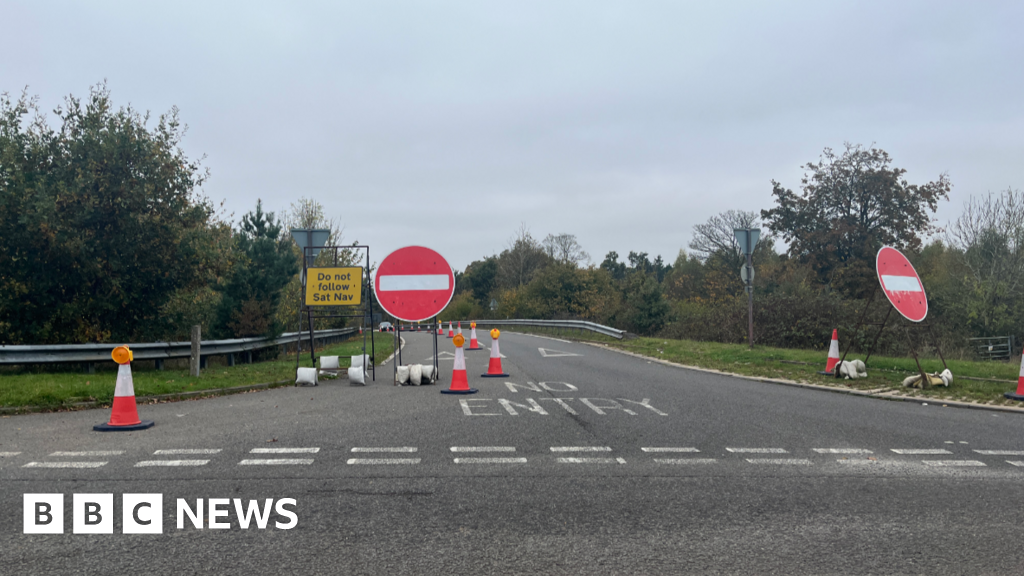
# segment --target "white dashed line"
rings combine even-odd
[[[778,454],[788,453],[787,450],[780,448],[735,448],[727,447],[726,450],[730,452],[739,453],[755,453]]]
[[[313,463],[315,459],[247,459],[240,461],[238,465],[309,465]]]
[[[320,449],[319,447],[312,447],[308,448],[254,448],[250,450],[250,453],[257,454],[280,454],[303,453],[318,453]]]
[[[873,454],[872,450],[853,448],[814,448],[812,451],[823,454]]]
[[[1024,467],[1024,461],[1011,461],[1007,460],[1006,462],[1014,466],[1023,467]]]
[[[811,461],[807,459],[794,459],[790,458],[784,459],[758,458],[746,459],[747,463],[757,464],[782,465],[812,465]]]
[[[154,455],[192,455],[215,454],[220,453],[222,449],[163,449],[154,451]]]
[[[413,453],[418,452],[418,448],[414,447],[353,447],[350,452],[373,453]]]
[[[877,460],[869,459],[840,459],[835,462],[842,464],[865,464],[869,465],[874,464],[878,464],[882,461]]]
[[[108,462],[29,462],[22,467],[27,468],[97,468],[106,465]]]
[[[641,450],[645,452],[680,452],[691,453],[700,452],[697,448],[689,447],[642,447]]]
[[[450,448],[451,452],[515,452],[517,448],[509,446],[500,446],[484,447],[472,446],[468,447],[464,446],[454,446]]]
[[[973,460],[938,460],[932,461],[926,460],[922,462],[926,465],[940,467],[983,467],[987,465],[982,462]]]
[[[352,465],[405,465],[420,464],[420,458],[415,458],[371,459],[354,458],[347,460],[347,464]]]
[[[5,457],[12,457],[21,454],[21,452],[0,452],[0,458]]]
[[[503,458],[477,458],[472,457],[468,458],[454,458],[454,463],[459,464],[514,464],[527,463],[527,458],[523,457]]]
[[[560,463],[585,464],[612,464],[616,463],[621,464],[626,464],[625,458],[583,458],[563,457],[556,460]]]
[[[611,451],[611,447],[601,446],[558,446],[556,447],[550,447],[551,452],[596,452]]]
[[[201,466],[206,465],[210,460],[150,460],[148,461],[141,461],[135,464],[135,467],[178,467]]]
[[[903,455],[928,455],[949,454],[953,454],[945,449],[891,449],[892,452]]]
[[[984,455],[991,455],[1014,456],[1024,456],[1024,451],[1012,450],[974,450],[974,452]]]
[[[657,458],[652,461],[661,464],[670,464],[674,465],[679,464],[712,464],[717,462],[717,459],[707,458],[689,458],[667,459],[657,459]]]
[[[110,451],[79,451],[75,452],[61,451],[55,452],[48,455],[51,457],[89,457],[112,456],[124,454],[125,450],[112,450]]]

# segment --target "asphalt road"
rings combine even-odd
[[[1019,415],[872,399],[768,384],[670,367],[582,344],[506,332],[500,339],[507,379],[483,379],[489,351],[467,352],[469,381],[480,393],[468,396],[441,395],[451,380],[451,355],[442,353],[442,382],[436,386],[392,387],[388,365],[368,387],[352,387],[344,380],[310,388],[287,388],[204,400],[141,406],[139,414],[158,423],[150,431],[95,434],[90,427],[107,419],[107,410],[0,417],[0,574],[251,573],[349,574],[1023,574],[1024,419]],[[232,503],[224,507],[228,529],[210,529],[209,499],[293,500],[297,523],[289,530],[287,516],[271,513],[266,529],[241,528]],[[123,534],[121,496],[127,493],[163,494],[163,534]],[[64,529],[62,534],[23,534],[24,494],[64,494]],[[112,534],[73,534],[73,494],[114,494]],[[405,363],[429,363],[432,347],[427,334],[410,334],[402,356]],[[184,513],[178,530],[177,499],[206,504],[198,530]],[[451,340],[442,339],[441,350],[452,351]]]

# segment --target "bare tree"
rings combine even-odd
[[[547,255],[560,263],[577,266],[590,261],[590,256],[578,242],[575,235],[562,233],[557,235],[550,234],[542,241],[542,246]]]
[[[1002,284],[1009,292],[1014,293],[1024,284],[1024,193],[1009,189],[1002,193],[981,197],[973,196],[965,203],[962,215],[950,225],[945,234],[948,244],[959,249],[964,264],[978,283],[991,282]]]
[[[292,203],[289,210],[282,219],[284,229],[289,230],[294,228],[303,229],[326,229],[331,231],[326,246],[342,245],[344,228],[340,226],[337,218],[328,218],[322,204],[316,200],[303,197]],[[338,264],[343,266],[358,264],[355,253],[350,250],[339,250],[338,259]],[[333,265],[335,254],[324,251],[317,258],[317,265]]]
[[[722,252],[730,254],[739,254],[740,248],[734,233],[734,228],[755,228],[760,226],[759,213],[751,211],[728,210],[710,218],[706,223],[694,225],[693,238],[688,246],[701,261],[707,260],[711,255],[717,252]]]
[[[546,264],[548,257],[543,248],[532,236],[524,222],[510,240],[508,246],[498,257],[498,284],[504,288],[515,288],[527,284],[532,278],[534,273]]]

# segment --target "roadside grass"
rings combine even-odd
[[[206,368],[198,378],[189,376],[187,361],[166,361],[164,371],[156,370],[153,362],[139,362],[132,365],[133,384],[136,396],[148,396],[208,390],[213,391],[233,387],[286,381],[292,383],[295,377],[295,352],[280,354],[274,359],[228,367],[225,358],[211,357]],[[7,408],[31,407],[52,410],[74,407],[76,403],[88,402],[111,403],[118,366],[112,362],[97,364],[95,374],[66,371],[39,372],[35,369],[7,370],[0,374],[0,407]],[[358,355],[362,349],[362,338],[358,337],[344,342],[317,349],[317,356],[338,355],[340,367],[349,367],[351,356]],[[391,354],[394,347],[392,337],[375,338],[375,358],[377,366]],[[300,366],[311,366],[308,349],[300,357]]]
[[[596,342],[642,355],[682,364],[748,376],[786,379],[803,383],[881,392],[892,392],[914,397],[1024,407],[1021,403],[1004,398],[1004,392],[1015,391],[1020,365],[1016,358],[1008,362],[994,361],[946,360],[947,365],[955,378],[949,387],[932,387],[924,390],[902,386],[903,379],[918,372],[913,358],[897,358],[873,355],[869,360],[867,379],[845,380],[818,374],[826,365],[826,351],[775,348],[758,346],[751,350],[744,344],[728,344],[643,337],[620,340],[587,331],[526,327],[509,327],[510,331],[530,333],[572,340]],[[921,366],[929,373],[943,371],[941,360],[937,358],[921,358]],[[846,360],[864,359],[865,355],[850,352]],[[1001,382],[972,380],[967,378],[1005,380]]]

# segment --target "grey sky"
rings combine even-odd
[[[692,226],[723,210],[770,208],[771,178],[796,189],[803,164],[846,141],[885,148],[914,184],[927,182],[948,171],[955,190],[939,211],[940,222],[956,216],[968,195],[1024,187],[1024,34],[1024,2],[437,2],[313,2],[265,3],[15,2],[0,0],[0,92],[37,94],[48,111],[66,94],[85,95],[89,86],[106,78],[116,103],[159,114],[176,104],[190,129],[183,146],[213,171],[204,192],[239,217],[260,199],[279,212],[300,195],[316,198],[346,226],[345,238],[371,244],[376,261],[403,244],[425,244],[444,254],[456,269],[502,249],[522,221],[538,239],[549,233],[575,233],[597,263],[608,250],[650,252],[671,260],[690,240]]]

